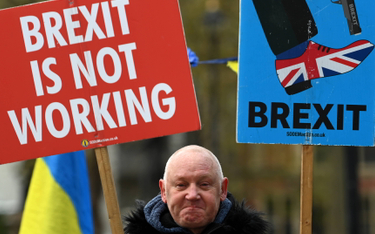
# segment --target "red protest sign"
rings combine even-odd
[[[130,0],[101,1],[97,0],[57,0],[15,8],[0,11],[0,20],[7,23],[0,26],[3,33],[0,42],[1,51],[0,62],[0,93],[2,101],[0,109],[0,120],[2,124],[0,164],[40,157],[138,140],[200,129],[200,123],[179,9],[178,1]]]

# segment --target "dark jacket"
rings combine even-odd
[[[247,207],[244,202],[240,203],[236,201],[232,195],[229,192],[226,202],[222,202],[221,206],[215,221],[208,226],[201,234],[264,234],[268,233],[268,222],[263,219],[262,214]],[[161,201],[160,194],[146,205],[143,201],[138,201],[138,205],[136,209],[128,215],[124,217],[124,222],[125,226],[124,231],[125,234],[158,234],[162,233],[185,234],[191,234],[192,232],[187,229],[178,226],[174,221],[168,210],[167,206]]]

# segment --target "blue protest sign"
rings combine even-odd
[[[237,141],[244,143],[333,145],[374,146],[375,58],[374,46],[375,40],[375,2],[366,0],[359,1],[349,0],[336,1],[332,0],[242,0],[240,18],[239,78],[238,91]]]

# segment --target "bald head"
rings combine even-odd
[[[161,192],[161,199],[168,207],[169,212],[176,223],[182,227],[187,228],[195,234],[200,234],[209,224],[213,222],[218,212],[221,202],[225,200],[227,196],[228,179],[223,177],[222,169],[219,162],[213,153],[202,147],[194,145],[190,145],[182,148],[174,153],[167,162],[164,175],[164,179],[159,180],[159,185]]]
[[[195,163],[200,164],[205,163],[209,166],[216,172],[219,180],[221,181],[224,177],[220,163],[215,155],[210,151],[203,147],[195,145],[190,145],[182,148],[176,151],[168,160],[166,164],[163,178],[166,182],[171,167],[174,167],[182,162],[183,163]],[[193,159],[194,156],[194,162],[191,162]]]

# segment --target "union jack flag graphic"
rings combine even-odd
[[[360,40],[340,49],[335,49],[323,46],[311,41],[309,43],[304,53],[299,57],[290,59],[276,60],[276,66],[277,74],[281,84],[286,90],[288,94],[293,94],[304,90],[311,87],[310,80],[320,78],[332,76],[349,72],[358,66],[369,54],[375,46],[366,40]],[[293,86],[298,86],[299,88],[293,90]]]

